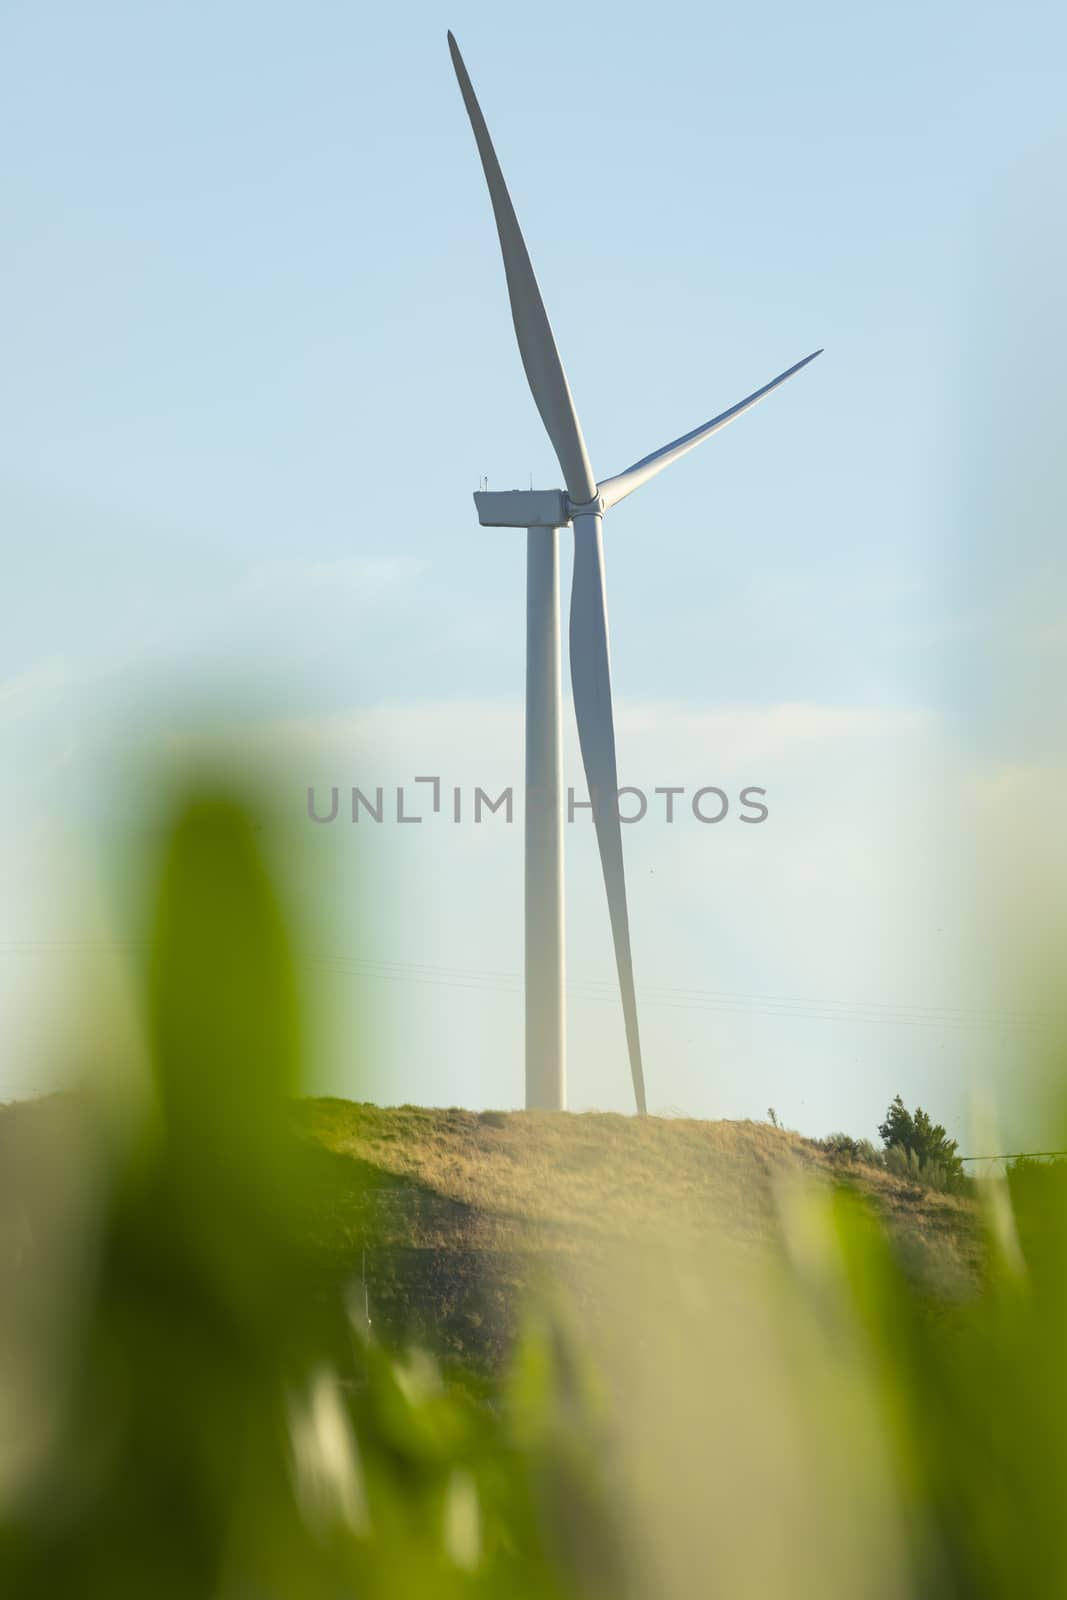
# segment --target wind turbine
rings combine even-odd
[[[815,351],[724,412],[604,481],[595,481],[571,392],[520,228],[478,101],[453,34],[448,32],[449,49],[489,189],[504,265],[515,333],[529,386],[563,474],[565,490],[480,492],[474,495],[480,525],[527,528],[527,597],[525,901],[526,1105],[561,1110],[565,1103],[563,848],[558,533],[573,525],[575,545],[569,633],[572,691],[579,739],[606,890],[636,1105],[644,1114],[646,1101],[634,983],[619,812],[602,534],[603,513],[759,401],[823,352]]]

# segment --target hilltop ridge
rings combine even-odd
[[[388,1333],[429,1342],[444,1356],[478,1366],[496,1367],[506,1352],[517,1304],[530,1283],[546,1270],[575,1279],[575,1262],[595,1260],[619,1241],[687,1236],[742,1250],[775,1247],[780,1237],[780,1209],[790,1182],[800,1177],[819,1186],[846,1181],[880,1214],[903,1261],[943,1293],[957,1295],[975,1284],[982,1269],[977,1209],[972,1199],[933,1192],[875,1167],[837,1162],[813,1140],[764,1123],[576,1113],[381,1107],[335,1099],[299,1101],[294,1114],[318,1175],[303,1219],[331,1272],[358,1272],[364,1295]]]

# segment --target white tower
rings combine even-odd
[[[527,528],[526,806],[525,884],[526,1106],[562,1109],[566,1103],[562,774],[558,547],[560,528],[573,525],[575,548],[569,634],[571,678],[577,728],[605,884],[637,1111],[646,1109],[621,838],[601,520],[609,508],[756,403],[822,352],[816,351],[731,408],[603,482],[595,481],[570,389],[515,213],[475,94],[452,33],[448,34],[451,56],[488,185],[503,258],[514,327],[529,386],[561,468],[566,491],[478,492],[475,500],[481,525]]]

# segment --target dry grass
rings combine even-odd
[[[931,1192],[872,1167],[839,1165],[808,1138],[763,1123],[626,1117],[602,1113],[490,1112],[378,1107],[324,1098],[300,1103],[297,1119],[321,1172],[306,1224],[337,1271],[351,1271],[370,1237],[372,1294],[386,1323],[431,1340],[459,1359],[495,1364],[506,1349],[516,1300],[536,1275],[564,1273],[573,1282],[576,1261],[592,1261],[623,1240],[713,1239],[717,1247],[752,1249],[778,1243],[781,1207],[791,1179],[801,1174],[816,1183],[847,1182],[879,1209],[903,1257],[918,1277],[951,1297],[975,1283],[981,1269],[977,1210],[970,1200]]]

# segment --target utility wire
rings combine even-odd
[[[1053,1150],[1055,1151],[1009,1153],[998,1155],[985,1155],[965,1156],[957,1157],[961,1162],[994,1161],[1059,1157],[1067,1156],[1067,1150]]]
[[[637,992],[643,1004],[683,1010],[700,1010],[736,1015],[757,1015],[795,1020],[813,1020],[945,1028],[987,1028],[996,1026],[1028,1029],[1050,1024],[1055,1020],[1048,1015],[915,1006],[753,995],[724,991],[703,991],[641,985]],[[522,980],[519,974],[379,961],[366,958],[319,955],[312,964],[335,973],[393,982],[408,982],[491,993],[521,993]],[[571,980],[565,986],[574,996],[614,1002],[616,990],[610,981]]]
[[[792,996],[780,996],[748,992],[699,990],[660,985],[643,985],[640,992],[647,997],[658,995],[668,998],[726,1001],[765,1001],[775,1005],[828,1007],[836,1010],[890,1012],[906,1015],[973,1018],[978,1021],[1015,1021],[1054,1020],[1052,1014],[968,1007],[923,1005],[912,1003],[853,1001]],[[372,958],[335,956],[323,953],[318,961],[351,964],[359,968],[385,969],[439,976],[444,975],[522,985],[519,973],[428,966],[409,963],[383,962]],[[568,987],[575,990],[605,990],[613,998],[615,990],[614,980],[569,980]]]
[[[637,990],[643,1004],[662,1008],[743,1016],[932,1028],[1007,1028],[1026,1031],[1056,1025],[1059,1020],[1054,1013],[911,1003],[860,1001],[739,991],[718,991],[659,985],[643,985]],[[491,969],[455,967],[392,961],[326,951],[307,957],[310,964],[324,971],[378,981],[410,983],[482,993],[521,994],[523,980],[519,973]],[[23,951],[65,951],[94,948],[90,941],[64,940],[0,940],[0,953]],[[611,980],[570,979],[565,986],[574,997],[614,1002],[618,991]],[[97,941],[96,948],[106,947],[104,941]]]

